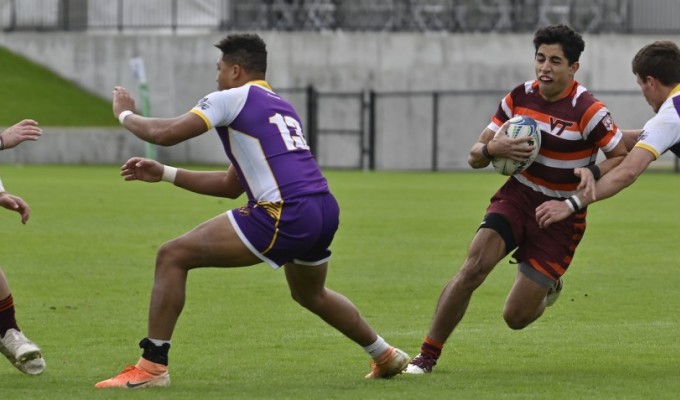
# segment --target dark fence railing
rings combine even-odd
[[[0,29],[6,31],[29,30],[62,30],[66,31],[105,30],[127,31],[161,29],[173,32],[199,29],[203,30],[352,31],[401,31],[480,32],[531,32],[542,26],[557,23],[568,24],[578,31],[594,33],[680,33],[680,8],[676,0],[378,0],[103,0],[0,0]]]

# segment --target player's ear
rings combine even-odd
[[[239,64],[233,64],[231,67],[231,71],[232,77],[234,80],[238,80],[242,75],[245,72]]]
[[[572,76],[577,72],[580,67],[580,63],[577,61],[570,65],[571,72]]]

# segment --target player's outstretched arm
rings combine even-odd
[[[0,150],[12,148],[27,140],[36,141],[42,134],[42,129],[38,127],[38,123],[36,121],[29,119],[25,119],[8,128],[0,133]]]
[[[646,149],[638,148],[633,148],[620,164],[602,177],[595,185],[595,196],[586,196],[583,192],[579,192],[577,204],[582,208],[596,201],[600,201],[613,196],[632,184],[636,181],[639,176],[649,165],[656,157]],[[545,228],[556,222],[562,221],[575,211],[568,206],[569,200],[552,200],[543,203],[536,208],[536,219],[539,227]]]
[[[132,157],[121,166],[121,176],[127,181],[140,180],[138,181],[152,182],[167,181],[179,187],[196,193],[220,197],[235,198],[239,197],[244,191],[238,179],[237,173],[233,166],[229,167],[227,171],[195,171],[171,167],[150,159],[139,157]]]
[[[150,118],[138,115],[134,113],[135,107],[135,103],[128,90],[122,87],[115,87],[113,93],[113,115],[119,120],[122,125],[140,139],[150,143],[162,146],[171,146],[182,142],[205,133],[208,129],[206,122],[202,118],[195,114],[188,112],[180,116],[172,118]]]

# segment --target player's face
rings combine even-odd
[[[560,44],[541,44],[537,50],[535,57],[535,69],[541,95],[548,101],[555,101],[561,98],[574,79],[574,75],[579,66],[578,61],[570,65],[566,57]]]
[[[651,77],[642,78],[636,74],[636,81],[640,88],[645,98],[648,103],[653,109],[655,113],[657,113],[661,105],[665,100],[666,98],[660,99],[658,93],[654,89],[655,85],[654,79]]]
[[[217,63],[217,75],[216,79],[218,88],[218,90],[224,90],[233,88],[238,86],[233,82],[235,81],[234,70],[233,66],[228,66],[223,60],[221,56]]]

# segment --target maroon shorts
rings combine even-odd
[[[586,226],[586,210],[582,210],[560,222],[554,223],[547,228],[540,229],[536,221],[535,209],[545,201],[556,199],[533,190],[511,177],[493,196],[487,210],[487,215],[492,214],[500,215],[509,223],[516,248],[506,248],[507,252],[515,251],[512,255],[519,263],[523,263],[551,279],[556,280],[564,274],[571,263],[576,248],[584,234]]]
[[[306,265],[320,265],[327,261],[331,254],[329,247],[339,226],[339,206],[331,193],[306,196],[277,203],[266,202],[249,204],[241,208],[228,211],[227,214],[240,238],[249,249],[263,261],[276,269],[288,262]]]

